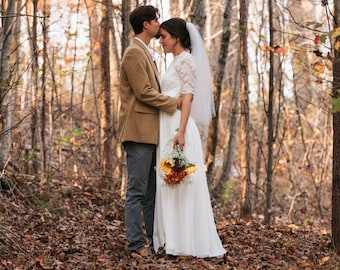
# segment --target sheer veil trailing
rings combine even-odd
[[[213,93],[212,88],[211,75],[210,66],[205,46],[202,37],[197,29],[194,24],[189,22],[186,24],[190,37],[190,41],[192,50],[191,53],[196,61],[197,67],[197,77],[195,87],[195,92],[193,101],[191,109],[191,115],[195,121],[200,130],[204,132],[204,133],[208,132],[209,125],[212,119],[215,115],[215,110]]]

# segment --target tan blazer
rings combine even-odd
[[[121,103],[119,115],[118,136],[120,142],[130,141],[142,143],[158,144],[159,130],[159,110],[162,110],[172,115],[177,107],[177,99],[175,98],[164,96],[160,93],[159,78],[157,67],[146,47],[138,40],[134,39],[131,44],[124,53],[121,66],[120,79],[120,89],[119,91]]]

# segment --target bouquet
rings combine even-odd
[[[179,145],[176,145],[175,148],[162,159],[161,158],[160,165],[161,175],[163,178],[165,183],[169,185],[176,185],[181,183],[186,180],[189,175],[197,171],[197,167],[193,163],[189,162],[180,148]]]

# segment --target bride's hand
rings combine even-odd
[[[177,132],[177,133],[174,138],[173,148],[174,147],[177,145],[179,145],[179,146],[181,150],[182,151],[183,151],[185,143],[185,138],[183,133]]]

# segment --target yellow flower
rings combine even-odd
[[[164,159],[166,160],[162,160],[160,164],[160,167],[162,171],[166,174],[170,173],[172,170],[173,165],[174,167],[174,162],[168,159]]]
[[[190,166],[185,169],[188,175],[196,172],[197,171],[197,167],[193,165],[191,166]]]

